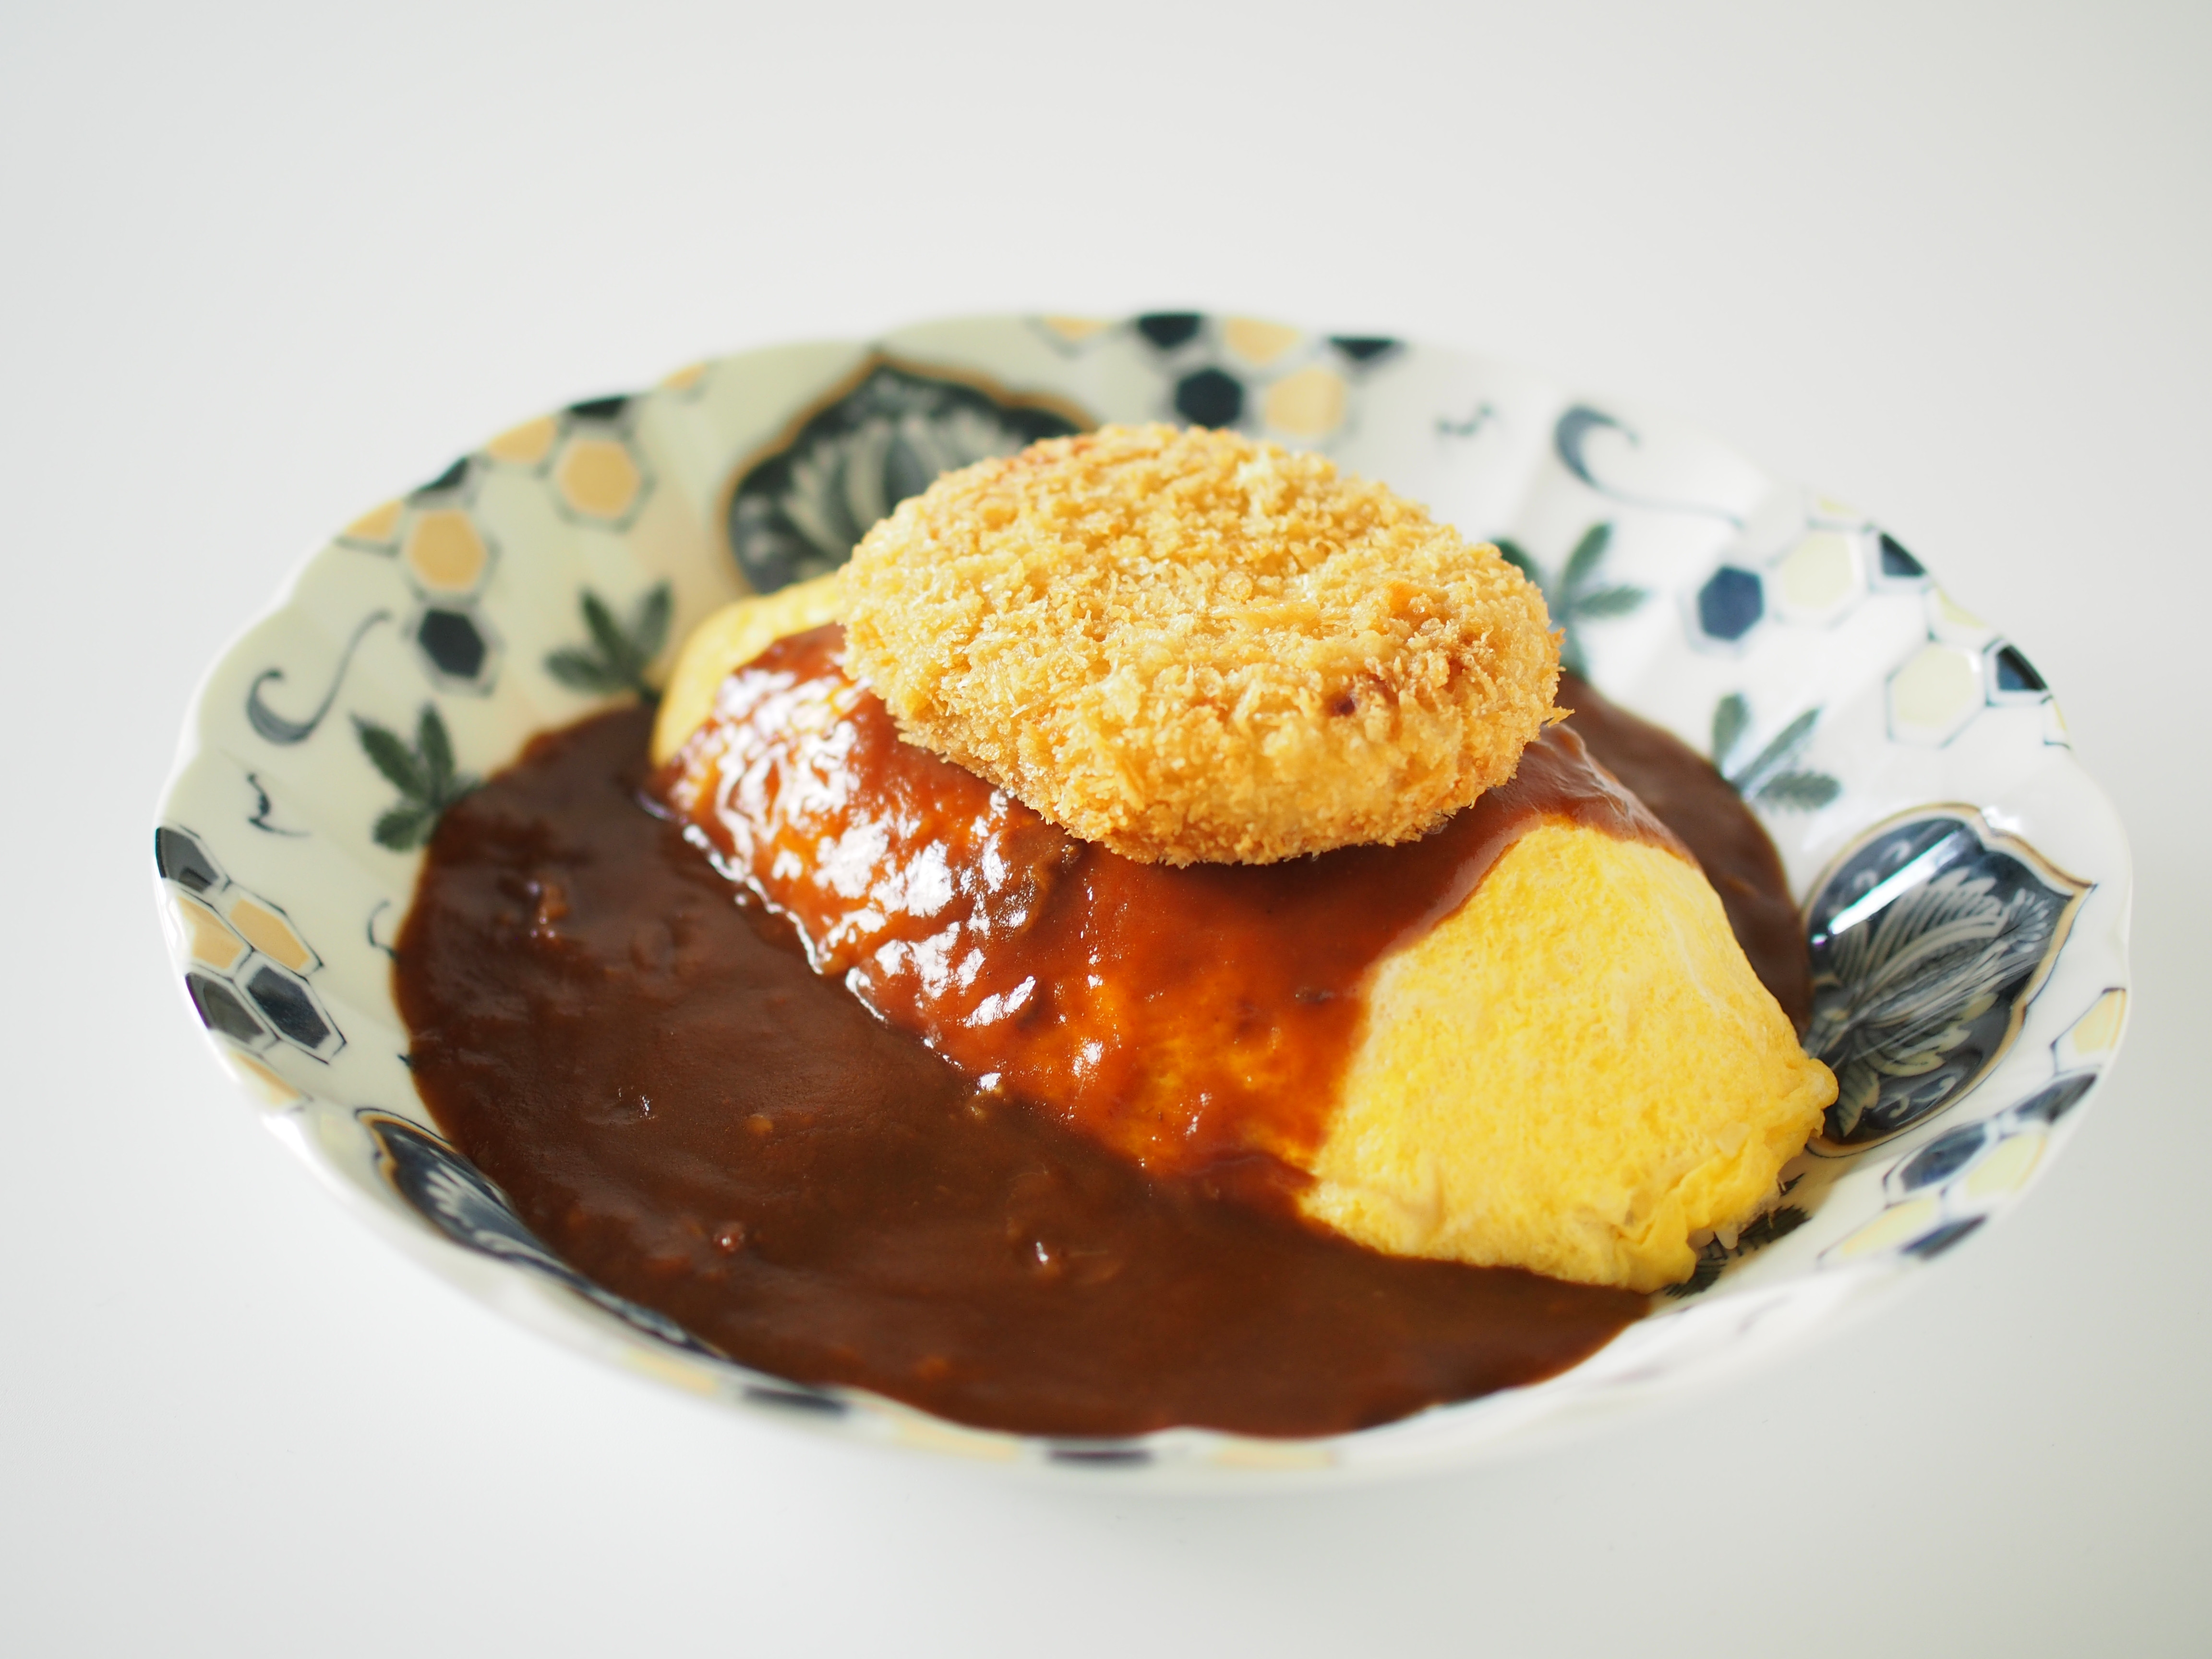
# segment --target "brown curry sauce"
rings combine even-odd
[[[1277,1436],[1342,1431],[1550,1375],[1586,1356],[1644,1310],[1645,1297],[1509,1271],[1382,1257],[1300,1222],[1282,1199],[1300,1178],[1273,1154],[1311,1143],[1357,1025],[1358,983],[1376,956],[1464,896],[1504,842],[1498,826],[1517,811],[1587,811],[1619,832],[1664,836],[1627,799],[1539,757],[1521,805],[1504,798],[1419,842],[1248,870],[1143,867],[1080,846],[960,770],[896,742],[872,696],[842,696],[855,743],[889,743],[852,772],[887,781],[872,808],[881,856],[857,860],[856,891],[933,844],[960,854],[945,868],[1000,869],[950,910],[832,903],[797,879],[768,884],[773,907],[728,878],[776,867],[774,848],[735,848],[714,800],[671,787],[671,817],[645,808],[647,714],[612,713],[534,740],[517,763],[446,814],[400,939],[395,978],[418,1087],[441,1124],[556,1253],[602,1285],[665,1314],[737,1360],[798,1382],[854,1384],[979,1426],[1069,1436],[1124,1436],[1184,1423]],[[1772,848],[1730,788],[1688,749],[1570,684],[1560,693],[1594,752],[1626,775],[1712,873],[1754,966],[1802,1026],[1805,950]],[[1182,1081],[1208,1080],[1217,1097],[1167,1125],[1133,1048],[1080,1063],[1115,1020],[1187,1043]],[[986,951],[961,1000],[928,997],[916,956],[952,914]],[[791,684],[823,673],[835,641],[785,641]],[[969,1022],[1026,977],[1036,978],[1027,1016]],[[1148,1002],[1139,975],[1073,973],[1102,952],[1164,977]]]

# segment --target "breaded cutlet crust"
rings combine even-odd
[[[1554,712],[1559,649],[1539,591],[1511,566],[1376,483],[1340,475],[1329,461],[1224,432],[1154,426],[1108,427],[945,475],[869,532],[846,570],[848,648],[908,738],[981,775],[1071,832],[1146,862],[1269,862],[1351,844],[1413,839],[1512,775],[1522,750]]]

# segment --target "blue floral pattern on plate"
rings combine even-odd
[[[1828,1110],[1825,1138],[1832,1147],[1856,1147],[1889,1138],[1922,1121],[1971,1089],[2012,1044],[2030,1000],[2061,947],[2086,885],[2052,870],[2026,845],[1990,833],[1978,813],[1963,811],[1911,819],[1881,830],[1850,851],[1818,889],[1808,912],[1816,1000],[1805,1046],[1838,1074],[1839,1097]]]

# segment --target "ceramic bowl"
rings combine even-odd
[[[2115,1054],[2127,1016],[2128,851],[2112,809],[2075,761],[2054,696],[2021,649],[1948,599],[1922,561],[1858,511],[1784,480],[1683,422],[1466,352],[1223,316],[1157,313],[1116,322],[1013,315],[927,323],[874,340],[776,347],[694,365],[639,394],[593,398],[521,423],[345,526],[212,668],[189,720],[154,841],[156,890],[189,1008],[271,1127],[325,1182],[437,1271],[544,1332],[673,1385],[839,1436],[1007,1462],[1181,1484],[1413,1467],[1492,1449],[1705,1379],[1901,1285],[2012,1204],[2061,1146]],[[733,1365],[659,1316],[595,1285],[550,1254],[429,1118],[410,1081],[388,953],[438,812],[537,733],[640,692],[693,623],[727,599],[830,568],[873,520],[942,470],[1096,422],[1152,419],[1233,427],[1329,454],[1508,550],[1544,586],[1569,659],[1610,696],[1707,753],[1766,825],[1802,904],[1819,984],[1809,1045],[1838,1072],[1842,1093],[1785,1204],[1588,1361],[1550,1380],[1343,1437],[1280,1443],[1186,1429],[1105,1444],[976,1432],[860,1392],[811,1388]]]

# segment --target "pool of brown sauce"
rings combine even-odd
[[[1310,1228],[1283,1201],[1297,1180],[1227,1111],[1194,1113],[1200,1152],[1173,1155],[1112,1119],[1057,1118],[943,1054],[945,1030],[898,1029],[805,958],[841,969],[819,915],[781,915],[717,871],[674,818],[644,805],[647,713],[611,713],[535,740],[517,763],[446,815],[399,942],[396,982],[419,1088],[441,1124],[556,1252],[600,1284],[665,1313],[737,1360],[799,1382],[860,1385],[976,1425],[1072,1436],[1125,1436],[1182,1423],[1279,1436],[1346,1431],[1553,1374],[1589,1353],[1644,1309],[1644,1297],[1503,1270],[1386,1258]],[[1137,957],[1160,951],[1194,919],[1268,942],[1261,981],[1316,1020],[1258,1019],[1243,1040],[1328,1069],[1357,1032],[1341,993],[1397,934],[1471,886],[1496,847],[1440,858],[1437,836],[1399,849],[1358,849],[1385,866],[1352,884],[1391,895],[1396,921],[1358,921],[1356,939],[1268,921],[1327,876],[1328,859],[1301,861],[1249,886],[1266,903],[1139,908],[1164,923],[1128,936]],[[1689,750],[1568,683],[1560,696],[1593,751],[1633,783],[1712,874],[1754,966],[1802,1027],[1806,996],[1802,942],[1773,851],[1729,787]],[[1099,883],[1049,834],[1000,821],[1009,848],[1096,904]],[[1300,1145],[1318,1121],[1310,1096],[1273,1117],[1276,1148]],[[1194,981],[1201,1009],[1240,1006],[1212,975]],[[1036,1082],[1074,1048],[1043,1042]],[[1308,919],[1353,914],[1307,893]]]

